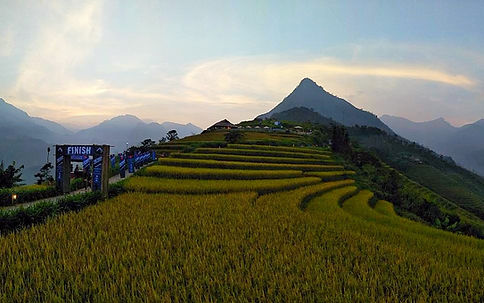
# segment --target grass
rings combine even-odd
[[[269,150],[247,149],[231,148],[198,148],[194,151],[197,153],[216,154],[243,155],[241,156],[260,156],[275,157],[298,158],[321,159],[328,159],[331,157],[326,154],[313,153],[299,152],[283,151]]]
[[[230,161],[209,160],[201,159],[172,158],[171,158],[160,158],[158,161],[159,164],[164,165],[187,167],[221,168],[228,169],[249,169],[253,170],[257,169],[266,170],[288,170],[292,169],[306,171],[329,171],[342,170],[344,166],[338,165],[324,165],[302,164],[292,164],[270,163],[258,163]]]
[[[220,160],[225,161],[253,162],[260,163],[275,163],[298,164],[335,164],[334,160],[326,159],[308,159],[298,158],[276,157],[252,156],[233,155],[227,154],[212,154],[190,153],[173,153],[172,156],[177,158],[198,159]]]
[[[321,178],[309,177],[282,179],[244,180],[185,180],[181,181],[177,179],[167,179],[151,177],[132,177],[126,181],[125,187],[127,190],[154,193],[162,192],[167,193],[178,193],[195,194],[218,193],[237,192],[246,191],[255,191],[260,193],[264,193],[276,191],[287,190],[303,186],[321,182]]]
[[[302,171],[294,170],[257,170],[235,169],[224,169],[202,168],[179,167],[173,166],[168,166],[156,165],[148,167],[139,173],[140,175],[166,178],[185,179],[268,179],[291,178],[302,177]]]

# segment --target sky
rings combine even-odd
[[[484,1],[370,1],[136,1],[20,1],[0,0],[0,97],[29,113],[77,128],[88,127],[120,114],[133,114],[148,121],[192,123],[204,128],[226,117],[233,122],[250,119],[271,109],[293,90],[303,78],[309,77],[328,91],[349,101],[354,105],[379,115],[386,114],[400,116],[416,121],[424,121],[441,117],[458,126],[484,118]]]

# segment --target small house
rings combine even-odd
[[[214,130],[223,130],[221,129],[229,130],[236,127],[236,126],[226,119],[223,120],[218,122],[208,128],[207,130],[211,131]]]

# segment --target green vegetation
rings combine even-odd
[[[241,131],[235,130],[231,130],[225,134],[224,138],[227,143],[236,143],[241,141],[244,136],[244,135]]]
[[[435,227],[456,232],[458,232],[483,238],[484,236],[484,221],[478,217],[479,213],[473,213],[462,207],[462,202],[457,203],[447,199],[420,184],[413,181],[403,174],[383,163],[372,153],[367,152],[359,148],[351,148],[340,155],[346,159],[347,163],[352,163],[348,167],[357,172],[356,179],[359,187],[368,189],[375,193],[377,199],[392,201],[398,214],[419,221],[425,222]]]
[[[199,168],[193,168],[169,166],[155,165],[146,168],[138,173],[138,175],[145,176],[152,176],[165,178],[186,179],[270,179],[285,178],[302,177],[302,171],[294,170],[256,170],[234,169],[221,169]]]
[[[12,205],[18,203],[23,203],[43,199],[55,196],[57,192],[54,186],[44,185],[24,185],[11,188],[0,189],[0,206],[7,206]],[[12,195],[16,195],[16,199],[12,199]]]
[[[371,151],[384,161],[412,180],[424,186],[458,206],[469,211],[484,220],[484,178],[481,177],[458,166],[453,162],[451,158],[441,156],[430,150],[417,144],[396,136],[391,136],[377,129],[365,127],[355,127],[349,129],[350,137],[360,145],[366,149]]]
[[[16,165],[15,161],[11,164],[5,168],[4,166],[4,162],[2,160],[0,163],[0,188],[11,188],[18,185],[23,181],[21,172],[24,167],[23,165],[17,168],[15,167]]]
[[[70,192],[75,191],[85,187],[86,184],[85,183],[83,178],[75,178],[70,181]]]

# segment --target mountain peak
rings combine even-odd
[[[357,125],[365,125],[379,128],[391,134],[394,132],[374,115],[370,113],[355,107],[349,102],[330,93],[325,90],[315,82],[309,78],[304,78],[294,90],[268,113],[260,115],[259,118],[264,118],[271,117],[274,113],[283,112],[295,108],[304,107],[318,113],[322,116],[333,120],[344,125],[350,126]]]
[[[315,82],[311,79],[306,77],[307,78],[302,79],[300,83],[296,89],[301,88],[311,88],[322,89],[322,87],[320,86]]]
[[[307,77],[306,77],[302,79],[300,83],[301,84],[312,84],[317,86],[317,84],[311,79]]]

